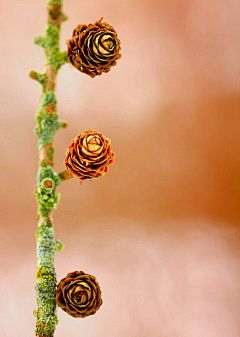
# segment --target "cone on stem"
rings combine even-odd
[[[56,303],[66,312],[70,315],[74,317],[84,317],[95,314],[102,304],[101,291],[100,286],[95,277],[91,275],[86,274],[82,271],[75,271],[70,273],[58,283],[56,294]]]
[[[101,23],[102,19],[93,24],[86,25],[81,23],[78,27],[74,29],[71,39],[67,40],[68,54],[69,62],[77,69],[93,78],[98,75],[100,75],[104,72],[109,72],[111,67],[115,65],[117,60],[121,57],[120,50],[120,41],[114,28],[105,22]]]
[[[68,172],[72,174],[81,180],[84,180],[101,177],[108,171],[108,165],[114,162],[115,155],[112,151],[111,141],[102,134],[97,131],[86,130],[84,133],[80,133],[71,143],[66,153],[65,165]]]

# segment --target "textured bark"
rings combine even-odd
[[[59,52],[59,33],[62,20],[62,2],[58,0],[54,3],[48,0],[48,13],[47,26],[44,36],[36,39],[35,43],[43,47],[45,50],[44,74],[42,75],[34,71],[29,72],[30,77],[42,84],[42,97],[37,116],[38,123],[36,132],[39,138],[39,164],[38,182],[36,198],[41,206],[38,211],[37,240],[37,274],[36,279],[37,303],[38,307],[35,313],[37,320],[35,333],[37,337],[53,337],[57,322],[55,294],[57,281],[55,270],[55,241],[52,216],[54,208],[58,202],[55,193],[55,188],[61,179],[58,176],[53,170],[54,164],[54,156],[53,139],[55,132],[58,128],[58,121],[55,93],[57,73],[60,67],[65,61],[58,61],[59,55],[64,55]],[[42,200],[47,200],[48,198],[54,202],[43,205]]]

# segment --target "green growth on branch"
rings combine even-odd
[[[61,251],[64,247],[64,245],[62,241],[61,240],[57,240],[56,242],[55,240],[55,252]]]
[[[38,136],[39,158],[39,165],[35,195],[38,205],[38,219],[39,221],[36,234],[37,246],[37,266],[36,279],[37,307],[33,314],[37,317],[36,328],[36,332],[37,337],[53,337],[58,322],[56,310],[56,288],[57,282],[54,263],[55,257],[55,252],[60,251],[64,246],[61,241],[55,241],[52,216],[52,212],[57,206],[60,199],[60,194],[56,194],[56,188],[62,181],[61,177],[53,171],[54,159],[54,155],[53,140],[56,130],[67,127],[67,122],[58,120],[57,107],[57,100],[55,92],[56,80],[58,71],[62,65],[68,62],[67,51],[60,51],[59,46],[60,29],[62,21],[66,21],[67,17],[62,12],[62,0],[48,0],[47,5],[48,15],[46,28],[44,34],[34,39],[34,43],[44,48],[45,53],[44,70],[43,74],[35,71],[30,71],[29,76],[33,79],[39,82],[42,86],[42,93],[39,107],[36,114],[36,123],[35,132]]]
[[[36,117],[37,125],[35,129],[35,133],[38,135],[38,139],[39,149],[43,147],[48,144],[51,144],[52,140],[54,137],[56,130],[60,128],[59,125],[58,116],[56,110],[57,101],[55,92],[51,91],[48,91],[42,95],[42,97],[39,109],[37,111]],[[52,107],[51,114],[50,112],[49,114],[48,107]]]
[[[61,182],[62,181],[58,174],[54,172],[52,168],[49,166],[45,167],[47,168],[40,168],[37,177],[37,188],[35,192],[35,196],[37,200],[38,204],[38,214],[43,217],[47,217],[52,211],[52,210],[56,208],[60,200],[60,194],[56,194],[56,188]]]
[[[48,23],[46,27],[45,33],[43,37],[41,36],[35,38],[34,41],[35,44],[40,46],[44,48],[45,50],[45,55],[48,62],[53,68],[53,69],[58,70],[61,66],[62,65],[69,62],[67,55],[67,51],[60,51],[59,48],[59,41],[60,27],[55,27]]]
[[[56,3],[58,3],[61,7],[62,5],[62,0],[48,0],[48,7],[47,7],[49,11],[50,4],[51,5],[52,5]]]
[[[54,264],[54,255],[55,251],[54,236],[54,232],[52,223],[49,219],[48,221],[44,221],[39,224],[36,234],[37,242],[37,256],[38,260],[36,276],[36,285],[35,287],[37,295],[37,301],[38,309],[34,311],[34,315],[37,317],[36,330],[36,335],[43,336],[53,336],[57,323],[58,323],[56,311],[56,303],[55,298],[57,282]]]

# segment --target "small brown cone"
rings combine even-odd
[[[75,271],[70,273],[58,283],[56,294],[56,301],[57,305],[70,315],[74,317],[84,317],[95,314],[102,304],[101,291],[99,284],[94,276],[86,274],[82,271]]]
[[[68,172],[79,178],[80,180],[84,180],[101,177],[108,171],[108,165],[114,162],[115,155],[112,151],[111,141],[102,134],[97,131],[86,130],[84,133],[80,133],[71,143],[66,153],[65,165]]]
[[[98,75],[100,75],[104,72],[108,72],[112,66],[116,65],[116,61],[121,57],[120,50],[120,40],[118,39],[117,34],[113,27],[106,23],[100,23],[101,19],[94,24],[87,25],[83,24],[78,26],[73,32],[71,39],[67,40],[68,54],[69,59],[72,65],[80,71],[88,75],[93,78]]]

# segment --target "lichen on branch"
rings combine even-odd
[[[51,213],[57,206],[58,203],[60,199],[60,194],[56,194],[56,188],[61,182],[62,181],[58,174],[54,172],[52,168],[49,166],[45,167],[47,168],[39,168],[39,170],[37,178],[37,188],[35,192],[35,196],[37,200],[38,204],[38,216],[44,217],[48,217]]]
[[[60,199],[60,194],[56,194],[56,188],[62,181],[61,177],[54,170],[54,153],[53,142],[56,131],[61,128],[66,128],[66,121],[59,121],[57,111],[57,100],[55,91],[57,74],[61,66],[68,62],[67,52],[59,50],[59,42],[61,22],[66,21],[66,17],[62,11],[62,0],[47,0],[47,7],[48,12],[46,29],[43,36],[35,38],[34,43],[44,48],[45,53],[44,72],[40,73],[35,71],[30,71],[29,76],[40,83],[42,87],[42,92],[39,107],[36,114],[36,123],[35,132],[38,137],[39,159],[39,165],[35,195],[38,205],[38,223],[36,235],[37,245],[37,266],[36,279],[37,309],[33,312],[37,318],[36,329],[35,333],[39,337],[53,337],[57,325],[56,302],[55,298],[57,282],[55,270],[55,252],[60,251],[63,247],[62,241],[55,241],[52,214]]]
[[[36,283],[37,303],[38,307],[34,313],[37,318],[36,329],[36,336],[53,336],[56,326],[58,322],[57,318],[56,309],[55,295],[56,291],[56,282],[57,282],[54,264],[55,245],[54,238],[54,231],[52,222],[50,218],[46,221],[42,221],[39,225],[36,233],[37,245],[37,260],[38,258],[36,277]]]

